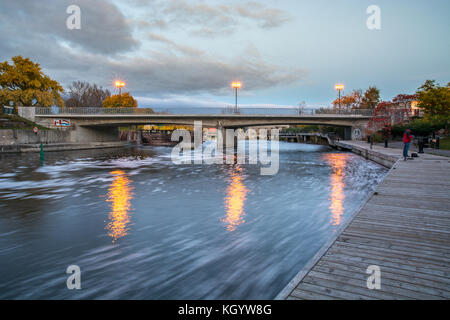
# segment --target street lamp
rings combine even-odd
[[[342,84],[336,84],[335,87],[336,91],[337,89],[339,93],[339,98],[338,102],[339,106],[339,115],[341,112],[341,90],[344,90],[344,85]]]
[[[236,81],[232,83],[232,88],[236,89],[235,90],[235,113],[238,113],[237,102],[237,94],[239,87],[240,89],[242,85],[241,82],[237,81]]]
[[[115,80],[115,85],[119,90],[119,104],[121,107],[121,88],[125,86],[125,83],[123,81],[117,80],[116,82]]]
[[[115,80],[115,85],[119,90],[119,95],[121,95],[121,88],[125,86],[125,83],[123,81],[117,80],[116,82]]]

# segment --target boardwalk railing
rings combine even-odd
[[[322,108],[318,109],[308,108],[280,107],[263,108],[255,107],[243,107],[236,109],[233,107],[189,107],[183,108],[181,107],[175,108],[104,108],[84,107],[74,108],[44,107],[35,107],[35,115],[138,115],[161,114],[208,114],[215,115],[232,114],[255,115],[290,115],[294,116],[309,115],[340,115],[371,116],[374,110],[368,109],[341,110],[329,108],[328,109]]]

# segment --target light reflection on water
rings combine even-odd
[[[273,176],[261,176],[259,165],[175,165],[170,162],[170,148],[147,147],[47,153],[45,167],[40,166],[39,154],[0,156],[0,299],[272,299],[279,292],[359,206],[388,170],[353,154],[339,153],[324,147],[280,142],[280,172]],[[79,265],[82,272],[82,290],[67,290],[65,286],[67,278],[66,267],[73,264]]]
[[[336,226],[340,225],[342,222],[342,216],[344,213],[344,208],[345,194],[344,190],[345,186],[344,177],[345,174],[344,171],[349,155],[344,153],[329,153],[322,156],[327,162],[330,166],[332,171],[330,177],[330,187],[331,185],[330,199],[331,203],[329,208],[332,215],[331,219],[331,223]]]
[[[108,190],[108,196],[106,201],[110,203],[111,209],[109,213],[109,222],[105,229],[109,230],[108,235],[112,238],[114,243],[119,238],[126,236],[128,232],[131,219],[130,213],[131,209],[131,201],[133,197],[131,181],[123,170],[117,170],[110,172],[114,179]]]
[[[243,169],[238,165],[234,165],[230,170],[229,186],[227,187],[226,192],[225,201],[226,217],[221,220],[227,225],[227,230],[231,232],[235,230],[240,224],[245,223],[244,217],[245,213],[244,209],[246,198],[246,196],[249,191],[246,187],[243,182]]]

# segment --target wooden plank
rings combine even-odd
[[[403,248],[401,250],[397,250],[389,248],[376,247],[372,245],[357,244],[349,242],[343,242],[339,240],[335,242],[336,246],[352,250],[354,248],[376,253],[382,255],[386,255],[405,256],[413,258],[420,261],[427,260],[433,261],[436,264],[443,265],[448,267],[450,263],[450,259],[442,255],[434,255],[424,251],[414,250],[410,250]]]
[[[336,268],[333,273],[325,272],[321,272],[319,267],[311,271],[308,275],[312,277],[320,278],[326,280],[330,280],[335,281],[340,283],[344,283],[352,285],[368,291],[377,295],[381,293],[388,294],[394,294],[401,297],[412,299],[445,299],[442,297],[437,295],[433,295],[403,288],[398,286],[399,282],[391,281],[385,278],[381,278],[381,284],[380,289],[371,289],[373,290],[367,288],[367,274],[351,274],[347,272],[343,271],[336,272]]]
[[[448,283],[442,283],[442,278],[428,277],[423,277],[423,274],[416,274],[406,271],[402,272],[402,270],[383,267],[381,270],[382,279],[386,278],[401,281],[405,283],[414,284],[420,291],[420,288],[431,289],[435,289],[441,291],[444,296],[450,295],[450,287]],[[367,265],[363,264],[354,264],[346,262],[326,259],[324,257],[316,266],[316,268],[329,268],[328,272],[332,273],[334,269],[341,270],[350,271],[364,274],[367,269]]]
[[[418,242],[413,239],[405,238],[400,238],[392,236],[393,235],[362,232],[355,230],[347,230],[341,235],[343,236],[364,238],[390,241],[394,242],[395,241],[414,246],[414,245],[427,247],[440,250],[448,250],[448,245],[444,244],[434,241],[430,241],[422,239],[422,241]]]
[[[444,289],[450,287],[450,279],[439,276],[432,274],[421,273],[414,270],[411,267],[401,268],[389,266],[379,263],[380,268],[393,274],[408,276],[413,277],[417,279],[421,279],[431,281],[435,283],[439,284],[439,286],[433,285],[433,287]],[[331,256],[323,256],[319,263],[323,262],[332,264],[335,266],[341,266],[345,268],[351,266],[355,266],[366,269],[370,264],[365,263],[367,262],[355,261],[356,260],[351,261],[347,259],[342,259],[341,257]]]
[[[325,255],[340,256],[352,258],[367,259],[367,260],[374,259],[380,260],[397,266],[407,265],[412,267],[419,268],[424,272],[428,273],[432,273],[443,277],[450,278],[450,271],[447,265],[443,264],[439,265],[427,261],[426,267],[423,266],[423,260],[413,258],[402,255],[397,257],[394,255],[386,255],[380,254],[376,252],[371,252],[364,250],[360,250],[352,248],[351,250],[334,245]]]
[[[307,283],[302,283],[301,290],[297,289],[293,291],[297,294],[295,295],[300,295],[300,293],[305,292],[305,295],[301,295],[307,299],[311,299],[311,296],[308,295],[312,293],[324,295],[331,298],[336,299],[340,299],[349,300],[347,299],[356,300],[367,300],[374,299],[369,297],[345,291],[332,289]]]
[[[304,300],[306,299],[309,300],[333,300],[337,298],[326,295],[314,292],[311,292],[304,289],[303,290],[299,290],[295,289],[290,295],[292,297]]]
[[[381,228],[369,226],[364,226],[356,225],[348,229],[348,233],[353,232],[366,233],[371,232],[380,235],[390,236],[396,238],[403,238],[407,240],[414,241],[423,241],[433,243],[435,243],[444,247],[448,246],[448,236],[444,234],[439,233],[433,234],[433,232],[427,232],[411,231],[403,230],[400,228]]]
[[[406,244],[403,242],[393,240],[383,239],[374,239],[359,237],[349,236],[345,236],[343,235],[338,238],[338,241],[345,243],[349,243],[353,244],[370,246],[376,248],[383,248],[395,250],[411,252],[410,251],[416,252],[417,251],[424,252],[431,255],[440,255],[450,259],[450,248],[440,249],[432,248],[417,244],[413,243],[408,243]]]
[[[450,244],[450,232],[442,229],[431,229],[423,227],[419,228],[407,225],[402,226],[389,224],[375,223],[366,222],[354,219],[348,230],[353,230],[369,228],[375,232],[379,230],[387,233],[391,233],[395,234],[399,233],[406,234],[409,236],[413,236],[422,237],[433,239],[441,239],[445,242]]]
[[[404,300],[408,298],[397,294],[391,293],[387,293],[368,289],[367,287],[364,287],[350,283],[336,281],[332,279],[333,277],[325,279],[308,274],[304,279],[300,285],[298,286],[297,290],[302,290],[302,283],[307,283],[331,289],[339,290],[342,292],[348,292],[356,294],[361,296],[365,296],[374,299],[381,299]]]

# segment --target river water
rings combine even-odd
[[[385,168],[350,153],[337,152],[328,147],[280,142],[280,171],[274,176],[261,176],[259,165],[175,165],[170,160],[170,148],[144,146],[114,149],[47,153],[42,163],[39,154],[0,155],[0,299],[272,299],[356,210],[387,172]],[[81,290],[68,290],[66,268],[75,264],[81,269]]]

